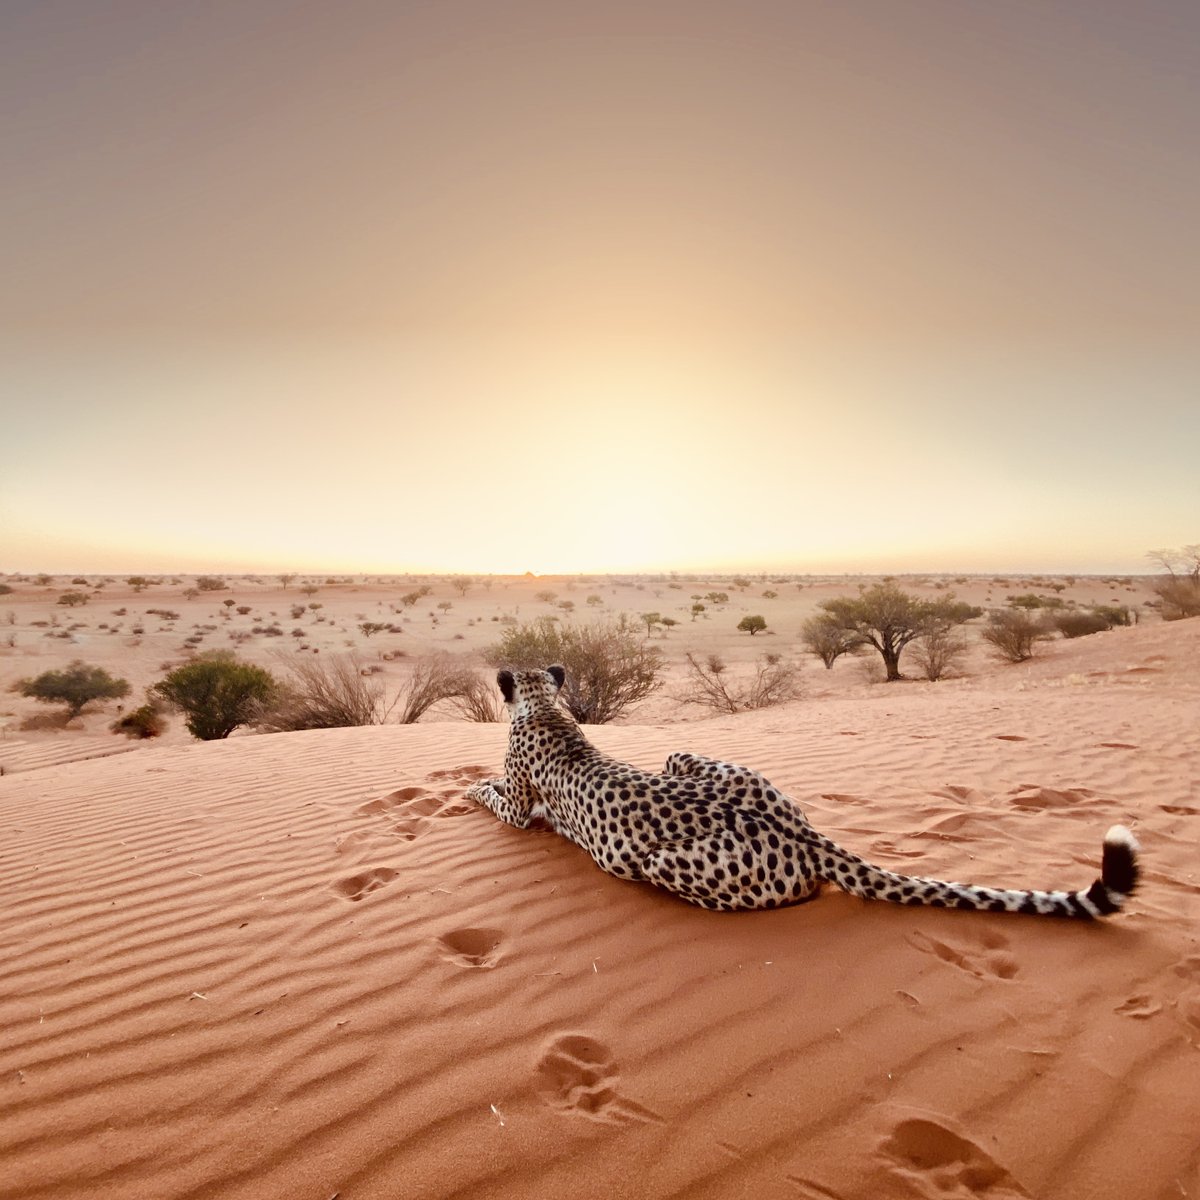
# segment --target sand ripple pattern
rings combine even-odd
[[[1074,1200],[1200,1194],[1200,962],[1194,940],[1200,902],[1195,863],[1200,732],[1175,673],[1127,675],[1133,657],[1093,664],[1106,678],[1076,685],[873,694],[673,728],[602,728],[599,743],[647,767],[673,749],[698,749],[758,765],[834,837],[899,869],[999,884],[1087,882],[1106,823],[1131,822],[1145,845],[1149,882],[1130,916],[1097,926],[867,904],[828,888],[817,902],[782,912],[717,916],[601,874],[581,851],[549,833],[512,831],[461,801],[467,783],[501,764],[506,728],[447,725],[254,737],[41,767],[1,778],[0,1200],[212,1200],[584,1197],[966,1197]]]

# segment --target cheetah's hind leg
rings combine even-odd
[[[746,767],[696,754],[685,752],[673,752],[667,759],[662,773],[667,776],[684,776],[708,780],[722,785],[735,784],[756,784],[765,789],[772,785],[758,772]]]
[[[779,857],[771,853],[774,865],[769,867],[765,857],[754,854],[739,840],[736,850],[726,851],[723,837],[703,836],[662,844],[648,854],[640,864],[641,875],[645,879],[691,903],[719,911],[772,908],[809,899],[819,892],[820,881],[806,873],[794,869],[790,876]],[[745,861],[745,854],[752,854],[751,864]]]
[[[728,778],[733,773],[746,770],[732,764],[689,752],[673,752],[667,757],[663,771],[664,776],[683,776],[721,780]]]

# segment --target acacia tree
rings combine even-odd
[[[892,583],[881,583],[862,590],[857,597],[838,597],[822,602],[820,606],[836,626],[862,643],[871,645],[879,652],[885,664],[887,681],[902,679],[899,667],[900,654],[909,643],[939,627],[947,629],[978,615],[981,611],[949,596],[935,600],[924,600],[903,591]]]
[[[79,660],[74,660],[66,668],[45,672],[35,678],[20,681],[14,688],[23,695],[47,703],[61,703],[67,705],[67,721],[80,715],[87,704],[97,700],[121,698],[129,693],[130,687],[126,680],[112,677],[104,669],[86,664]]]
[[[758,632],[766,630],[767,624],[764,618],[760,615],[747,615],[742,618],[738,624],[737,628],[739,631],[748,632],[753,636]]]

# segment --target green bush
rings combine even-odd
[[[125,680],[112,677],[104,669],[88,665],[79,660],[74,660],[65,669],[48,671],[32,679],[20,681],[15,687],[22,695],[47,703],[67,704],[67,721],[77,717],[89,703],[99,700],[121,698],[129,693],[129,683]]]
[[[1058,614],[1054,619],[1054,624],[1065,638],[1072,639],[1105,631],[1111,628],[1109,622],[1100,614],[1093,612],[1072,612]]]
[[[767,629],[767,624],[764,618],[760,615],[748,615],[743,617],[737,625],[737,630],[750,633],[752,637],[758,632],[763,631]]]
[[[180,709],[185,715],[186,728],[199,740],[225,739],[238,727],[252,723],[276,693],[279,684],[268,670],[238,661],[230,652],[213,652],[174,670],[151,689],[153,694]]]

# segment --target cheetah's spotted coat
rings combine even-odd
[[[545,670],[503,671],[496,677],[513,722],[503,778],[476,783],[467,794],[509,824],[523,829],[538,817],[587,850],[604,870],[623,879],[650,881],[695,904],[722,911],[771,908],[809,899],[825,880],[861,897],[914,905],[1017,912],[1088,919],[1117,912],[1138,881],[1137,844],[1128,830],[1116,825],[1105,836],[1101,876],[1086,890],[1067,892],[1007,890],[901,875],[876,867],[817,832],[794,805],[755,770],[687,753],[671,753],[661,774],[651,774],[608,757],[592,746],[572,719],[555,704],[565,676],[561,666]]]

